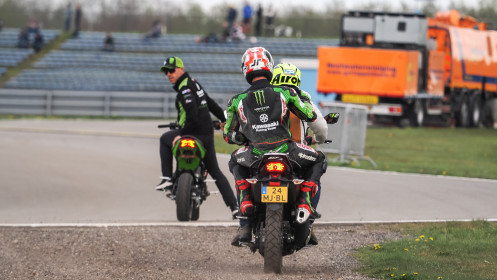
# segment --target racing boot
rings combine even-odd
[[[311,215],[315,215],[316,211],[314,209],[311,204],[311,196],[313,197],[317,191],[317,184],[312,181],[305,181],[301,184],[300,195],[298,200],[297,209],[297,222],[301,224],[307,221]]]
[[[243,216],[248,217],[252,215],[254,207],[251,196],[251,191],[250,184],[245,180],[237,180],[236,183],[236,188],[239,197],[240,213]]]
[[[243,245],[240,243],[247,243],[252,241],[252,229],[250,224],[247,225],[239,228],[237,233],[233,239],[231,243],[232,247],[233,246],[241,247]]]
[[[310,238],[308,244],[311,245],[318,245],[318,240],[315,234],[314,233],[312,228],[311,227]]]

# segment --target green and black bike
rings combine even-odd
[[[203,161],[206,151],[201,141],[196,137],[188,135],[183,135],[176,143],[172,150],[177,163],[175,172],[173,174],[173,183],[171,192],[166,195],[176,202],[177,219],[180,221],[195,221],[199,219],[200,211],[200,206],[210,193],[207,189],[207,171]],[[175,122],[157,126],[161,128],[179,129],[179,125]],[[214,129],[220,129],[220,125],[219,121],[213,121]]]

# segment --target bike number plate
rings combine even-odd
[[[288,201],[288,188],[285,186],[262,186],[261,202],[264,203],[287,203]]]

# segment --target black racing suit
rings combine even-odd
[[[215,101],[210,98],[199,83],[185,72],[177,81],[173,88],[177,92],[175,104],[178,112],[177,120],[180,127],[180,130],[170,130],[162,135],[160,141],[160,151],[162,175],[166,177],[172,177],[172,143],[175,137],[179,135],[191,135],[199,138],[206,150],[204,161],[207,171],[216,182],[216,184],[222,195],[224,202],[234,211],[237,207],[236,199],[227,179],[219,168],[214,145],[213,131],[213,126],[210,111],[223,122],[225,121],[224,113],[221,107]]]
[[[289,153],[290,158],[298,162],[306,170],[305,179],[317,184],[325,169],[325,156],[321,152],[317,152],[310,147],[292,141],[289,129],[289,118],[290,110],[305,121],[315,121],[316,115],[312,108],[311,104],[302,102],[294,89],[287,87],[272,86],[266,78],[254,82],[250,88],[244,92],[235,96],[229,101],[227,111],[227,120],[224,132],[225,141],[231,144],[249,145],[233,152],[230,162],[230,169],[237,181],[246,179],[249,175],[249,167],[259,156],[269,152]]]

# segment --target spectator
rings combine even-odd
[[[232,31],[230,37],[231,40],[229,41],[243,41],[246,37],[243,31],[242,25],[241,27],[238,23],[235,23],[232,29]]]
[[[233,4],[229,4],[228,9],[228,11],[226,19],[227,24],[227,29],[229,34],[231,33],[236,19],[237,17],[237,12],[235,8],[234,10]]]
[[[69,33],[71,24],[72,10],[72,4],[70,3],[68,3],[64,12],[64,31]]]
[[[221,41],[220,37],[219,39],[215,32],[212,32],[207,35],[203,37],[197,37],[195,40],[195,42],[201,43],[216,43],[221,42]]]
[[[147,40],[151,38],[158,38],[161,36],[162,32],[162,26],[160,20],[155,20],[151,29],[147,34],[145,37],[145,40]]]
[[[3,27],[3,20],[0,19],[0,33],[2,31]]]
[[[104,45],[102,49],[104,51],[114,51],[114,39],[109,31],[108,33],[107,31],[104,41]]]
[[[249,34],[251,31],[251,22],[253,11],[252,7],[250,6],[248,1],[246,1],[243,10],[243,21],[242,28],[243,26],[243,31],[245,34]]]
[[[274,29],[274,25],[275,11],[272,5],[273,4],[270,4],[265,14],[266,23],[266,27],[265,29],[266,31],[266,35],[270,35],[273,33]]]
[[[81,28],[82,9],[80,4],[77,4],[75,8],[75,22],[74,20],[75,25],[75,29],[72,35],[72,37],[76,37],[75,38],[79,37],[79,35]]]
[[[39,30],[35,35],[34,40],[32,46],[35,52],[38,52],[42,49],[44,44],[44,40],[43,36]]]
[[[28,48],[30,44],[28,34],[26,28],[22,28],[19,33],[18,37],[18,41],[17,46],[19,48]]]
[[[255,30],[255,34],[256,36],[260,36],[261,34],[262,23],[263,9],[261,4],[259,4],[256,13]]]
[[[40,27],[37,20],[33,18],[31,18],[28,23],[26,29],[26,33],[27,31],[28,35],[30,34],[35,34],[39,32],[40,32]]]

